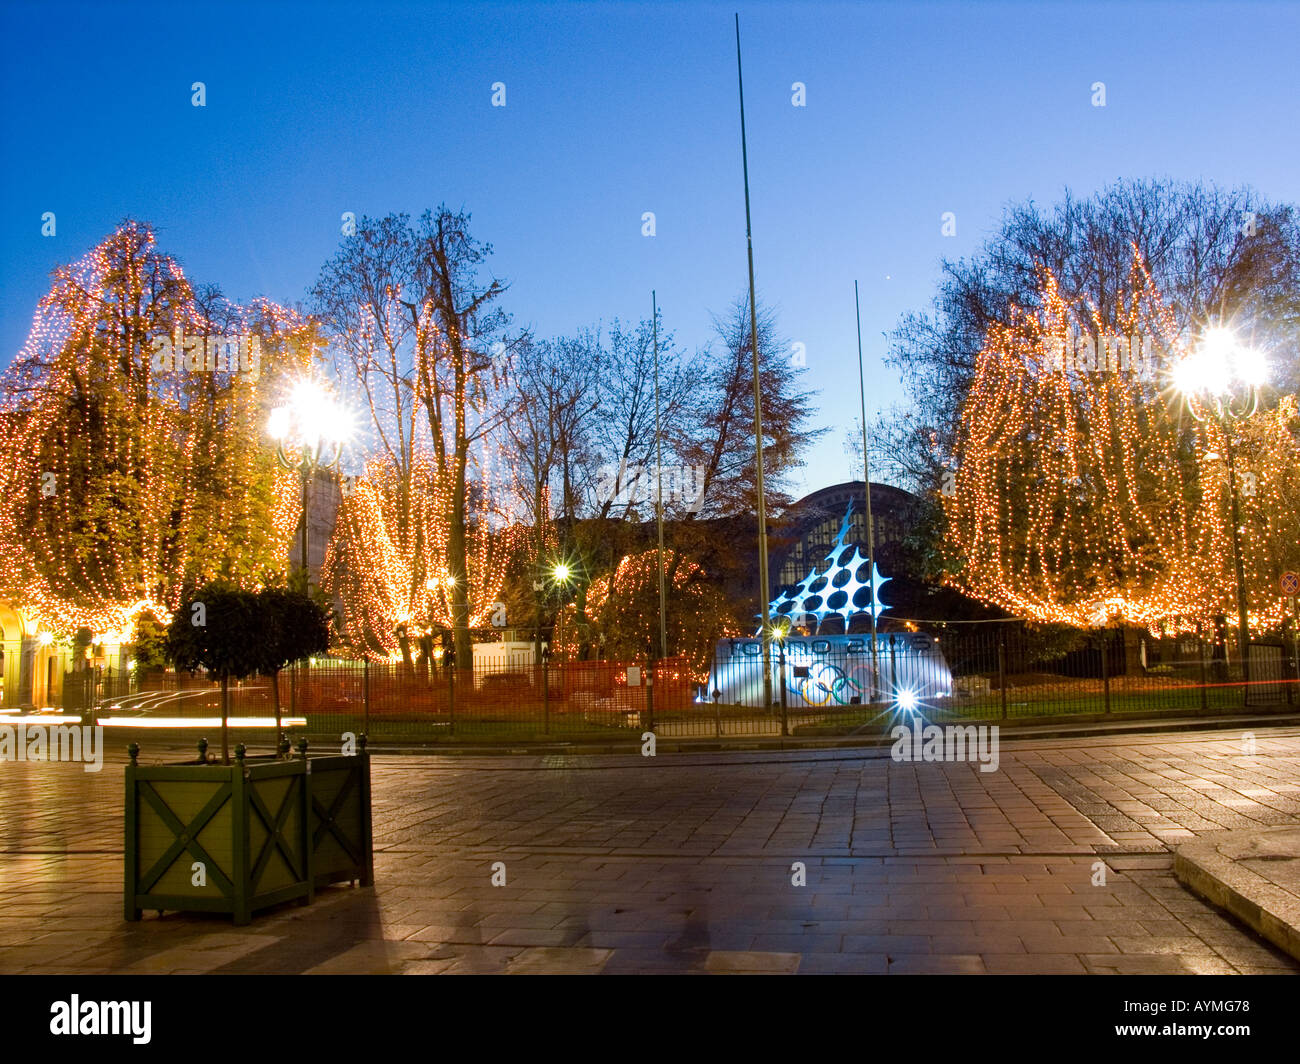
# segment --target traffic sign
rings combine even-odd
[[[1300,573],[1293,571],[1288,571],[1283,573],[1280,579],[1280,585],[1282,594],[1288,596],[1300,594]]]

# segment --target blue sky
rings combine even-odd
[[[883,331],[932,299],[941,257],[968,255],[995,226],[1005,205],[1030,198],[1050,205],[1067,185],[1082,195],[1120,177],[1169,177],[1251,185],[1269,199],[1300,201],[1300,139],[1296,135],[1300,6],[1262,3],[501,4],[369,3],[0,3],[0,359],[7,363],[23,342],[52,267],[78,257],[127,215],[152,222],[193,281],[219,283],[230,297],[301,301],[340,238],[340,214],[416,213],[443,202],[472,211],[475,235],[494,244],[493,270],[511,282],[507,309],[543,337],[605,320],[648,316],[652,287],[678,341],[693,349],[711,338],[710,314],[723,311],[747,284],[732,12],[741,11],[757,284],[786,337],[806,347],[808,387],[819,392],[818,424],[832,427],[793,487],[811,489],[854,477],[842,441],[858,410],[853,280],[860,280],[870,411],[904,398],[897,378],[882,365]],[[206,83],[207,107],[191,107],[192,82]],[[57,236],[41,237],[41,214],[56,212]],[[805,82],[807,107],[791,106],[792,82]],[[491,107],[491,85],[505,82],[507,107]],[[1091,106],[1094,81],[1106,83],[1107,107]],[[656,213],[656,236],[641,236],[642,212]],[[956,236],[940,235],[945,211],[956,213]]]

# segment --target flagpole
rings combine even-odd
[[[872,686],[871,701],[875,702],[878,686],[877,629],[876,575],[874,561],[874,534],[869,473],[868,445],[865,406],[865,379],[863,365],[858,281],[855,278],[855,314],[856,318],[860,385],[861,421],[864,471],[865,517],[867,528],[868,559],[870,575],[871,642],[872,650]]]
[[[654,361],[657,485],[658,566],[660,638],[660,658],[667,658],[665,574],[664,563],[664,532],[662,478],[662,447],[660,423],[660,400],[657,334],[657,308],[656,293],[652,289],[652,326]]]
[[[742,145],[742,157],[745,203],[749,290],[750,334],[753,374],[755,419],[756,497],[762,637],[764,708],[770,708],[773,703],[770,607],[770,590],[768,568],[763,451],[762,415],[759,358],[757,339],[756,306],[752,241],[752,231],[743,99],[743,80],[738,12],[735,17],[738,80]]]

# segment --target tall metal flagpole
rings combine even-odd
[[[652,290],[652,326],[654,362],[657,480],[658,567],[661,658],[667,658],[665,572],[664,567],[664,539],[662,473],[662,449],[660,425],[660,402],[657,334],[657,306],[655,290]]]
[[[855,278],[855,314],[856,318],[860,385],[861,419],[864,471],[865,517],[867,532],[868,560],[870,573],[871,636],[872,658],[872,703],[876,700],[878,685],[877,624],[877,605],[875,592],[874,537],[869,472],[868,444],[865,414],[865,380],[863,366],[858,282]]]
[[[773,704],[770,608],[763,456],[763,439],[759,359],[757,340],[756,310],[750,202],[747,161],[747,150],[743,103],[743,81],[739,27],[739,17],[737,12],[735,19],[738,79],[742,141],[742,159],[745,200],[748,265],[750,322],[755,412],[755,432],[758,541],[762,635],[764,707],[768,709]]]

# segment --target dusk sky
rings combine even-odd
[[[712,339],[711,321],[745,290],[746,268],[733,12],[741,11],[757,287],[761,299],[777,308],[780,335],[806,346],[806,386],[818,393],[818,425],[831,427],[793,488],[797,493],[859,476],[842,446],[859,409],[852,282],[860,280],[870,411],[904,399],[897,376],[883,366],[883,331],[933,298],[941,259],[971,254],[1013,201],[1056,202],[1066,185],[1083,196],[1118,178],[1166,177],[1250,186],[1269,200],[1300,202],[1300,139],[1297,135],[1299,8],[1292,4],[1039,3],[971,4],[609,4],[233,3],[42,5],[0,2],[4,58],[0,95],[0,355],[6,363],[21,346],[52,268],[81,256],[126,216],[150,222],[192,281],[218,283],[233,300],[301,301],[340,240],[340,214],[418,213],[443,202],[472,212],[474,235],[493,244],[492,270],[511,284],[505,307],[543,338],[601,322],[649,317],[651,288],[680,345],[694,350]],[[492,83],[506,83],[507,106],[491,107]],[[793,82],[805,82],[807,107],[791,106]],[[190,105],[194,81],[206,83],[206,107]],[[42,237],[41,215],[56,212],[57,235]],[[941,236],[941,215],[956,213],[956,236]],[[644,211],[656,213],[656,236],[641,236]],[[1106,107],[1091,105],[1095,81],[1106,83]]]

